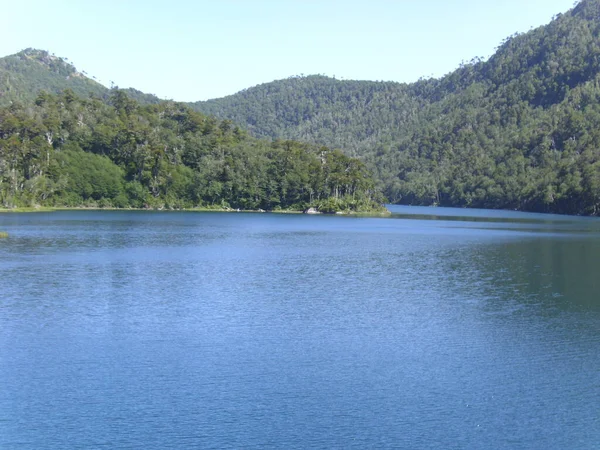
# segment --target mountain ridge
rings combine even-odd
[[[424,79],[412,84],[347,82],[323,78],[288,79],[256,87],[228,97],[194,104],[198,110],[248,126],[255,135],[274,138],[287,137],[342,148],[351,155],[361,157],[375,170],[389,199],[398,203],[516,209],[577,214],[597,214],[600,208],[599,139],[596,135],[600,76],[600,0],[583,0],[568,12],[556,16],[549,24],[507,38],[488,60],[475,59],[439,79]]]
[[[84,71],[78,71],[75,66],[66,59],[55,55],[46,50],[28,48],[16,53],[0,58],[0,106],[4,106],[13,102],[32,102],[40,91],[58,94],[67,89],[72,90],[76,95],[84,97],[95,96],[103,99],[107,99],[111,90],[91,77]],[[144,104],[156,104],[162,100],[152,94],[146,94],[134,88],[122,89],[131,97]]]

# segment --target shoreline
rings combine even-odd
[[[351,216],[386,217],[392,214],[387,208],[383,211],[362,212],[360,211],[341,211],[333,213],[329,213],[317,212],[308,214],[301,210],[247,210],[227,208],[207,207],[173,209],[161,208],[163,209],[149,208],[115,208],[85,207],[34,207],[0,208],[0,214],[5,213],[35,213],[65,211],[137,211],[160,212],[216,212],[239,213],[260,213],[283,214],[329,215]]]

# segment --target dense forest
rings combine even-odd
[[[194,110],[237,124],[241,129],[226,121],[244,140],[262,148],[266,143],[257,144],[245,134],[270,139],[278,149],[282,140],[297,140],[318,146],[341,149],[347,157],[358,157],[375,175],[378,186],[392,203],[512,209],[600,216],[600,0],[582,0],[570,11],[556,16],[548,25],[507,38],[489,60],[475,59],[440,79],[425,79],[409,84],[390,82],[338,80],[319,75],[294,77],[257,86],[225,98],[187,104]],[[8,105],[17,100],[30,104],[41,88],[54,92],[69,86],[81,96],[93,95],[114,107],[114,93],[81,74],[65,61],[36,50],[27,50],[0,60],[0,104]],[[164,107],[156,97],[129,89],[126,94],[139,102],[138,111]],[[128,182],[137,181],[124,162],[78,140],[77,145],[87,153],[109,155],[112,162],[125,171]],[[197,171],[202,169],[187,160],[181,160],[182,167]]]
[[[488,61],[476,59],[440,79],[429,79],[410,84],[386,82],[336,80],[322,76],[295,77],[258,86],[228,97],[194,104],[195,109],[243,124],[255,135],[276,138],[285,137],[342,148],[350,155],[362,158],[375,171],[387,197],[394,203],[500,208],[575,214],[600,215],[600,0],[583,0],[571,11],[559,15],[548,25],[506,39]]]
[[[82,99],[67,89],[60,96],[40,92],[33,103],[24,106],[18,103],[0,109],[0,206],[7,207],[36,205],[135,208],[181,208],[210,207],[255,210],[303,210],[312,206],[323,212],[354,211],[384,211],[381,194],[375,189],[373,178],[363,162],[325,147],[289,141],[268,141],[255,139],[227,120],[220,121],[193,111],[185,105],[171,102],[142,106],[123,91],[113,90],[107,102],[94,98]]]

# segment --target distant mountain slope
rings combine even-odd
[[[294,77],[257,86],[228,97],[190,104],[194,109],[222,118],[227,118],[246,126],[255,135],[264,137],[298,139],[339,147],[351,154],[360,154],[363,147],[375,145],[384,137],[395,136],[428,101],[425,97],[415,95],[415,89],[405,84],[386,82],[340,80],[318,75],[303,77]]]
[[[70,89],[78,95],[85,96],[92,94],[101,97],[106,94],[108,89],[79,72],[70,64],[63,59],[52,55],[47,52],[33,49],[27,49],[14,55],[8,56],[0,59],[0,104],[5,105],[12,101],[30,102],[34,100],[40,90],[45,90],[49,92],[59,92],[65,89]]]
[[[101,98],[106,98],[111,90],[101,84],[88,77],[85,73],[78,72],[74,66],[65,59],[52,55],[48,51],[33,49],[26,49],[16,54],[0,58],[0,106],[4,106],[16,101],[27,103],[33,102],[39,92],[43,90],[52,93],[59,93],[66,89],[70,89],[78,96],[87,97],[91,95]],[[160,101],[157,97],[132,89],[124,89],[128,96],[144,104],[154,104]]]
[[[384,137],[389,138],[403,133],[399,128],[420,109],[427,105],[445,100],[449,96],[458,94],[477,84],[484,89],[486,95],[494,95],[510,102],[524,101],[533,106],[548,107],[563,100],[568,91],[592,79],[600,71],[599,0],[585,0],[567,14],[560,14],[549,25],[508,38],[488,61],[475,60],[440,79],[423,80],[412,84],[385,82],[339,80],[322,76],[294,77],[256,86],[226,97],[191,104],[196,110],[244,124],[256,135],[274,138],[301,138],[329,145],[339,145],[350,151],[360,153],[364,146],[376,145]]]
[[[488,61],[475,60],[440,79],[423,80],[412,84],[342,81],[320,76],[287,79],[254,87],[228,97],[194,104],[195,109],[244,124],[256,135],[277,138],[289,137],[342,148],[350,154],[364,158],[377,172],[389,198],[393,202],[520,209],[580,214],[600,214],[600,120],[600,0],[583,0],[569,12],[559,15],[549,24],[526,33],[509,37]]]

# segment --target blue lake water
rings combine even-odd
[[[11,236],[0,241],[0,449],[122,448],[493,448],[588,449],[600,447],[600,219],[441,208],[392,207],[391,218],[226,213],[87,211],[0,215],[0,228]]]

